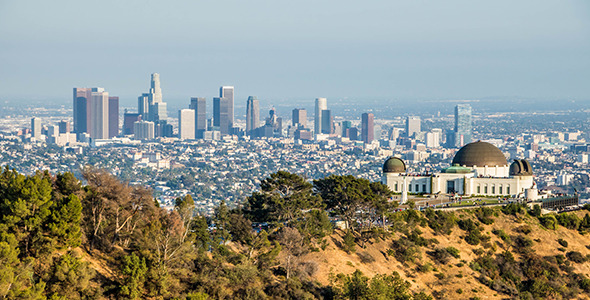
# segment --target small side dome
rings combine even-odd
[[[510,176],[529,176],[533,175],[532,168],[529,162],[524,159],[515,159],[513,163],[510,165],[510,169],[509,172]]]
[[[406,166],[404,162],[400,158],[394,157],[389,157],[385,162],[383,166],[383,172],[386,173],[401,173],[406,171]]]

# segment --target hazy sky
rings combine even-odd
[[[0,99],[63,99],[71,102],[72,87],[100,86],[125,101],[136,101],[137,96],[148,89],[150,72],[160,72],[164,99],[187,99],[191,96],[214,97],[220,85],[235,85],[237,100],[253,95],[266,99],[311,98],[316,97],[457,98],[461,99],[496,96],[551,97],[590,100],[590,1],[529,0],[525,1],[480,1],[466,0],[428,1],[268,0],[151,1],[147,0],[54,1],[0,0]]]

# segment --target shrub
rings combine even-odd
[[[475,210],[475,214],[479,221],[484,224],[488,225],[493,224],[494,220],[493,218],[494,212],[494,210],[490,208],[483,207]]]
[[[580,288],[581,288],[586,292],[590,292],[590,279],[588,278],[584,278],[579,282]]]
[[[575,251],[571,251],[566,254],[566,255],[569,260],[574,262],[577,263],[583,263],[586,261],[586,257],[585,257],[579,252]]]
[[[426,216],[429,227],[433,229],[437,233],[445,234],[447,235],[451,233],[453,228],[456,224],[456,220],[454,214],[450,212],[439,211],[435,211],[431,208],[429,208],[424,211],[424,215]]]
[[[560,245],[564,247],[568,247],[568,242],[565,240],[561,238],[560,237],[557,241]]]
[[[506,242],[510,242],[510,240],[511,240],[509,236],[504,230],[500,229],[495,229],[491,232],[496,235],[502,240]]]
[[[580,226],[582,220],[580,220],[575,214],[565,213],[561,213],[563,214],[558,214],[556,217],[557,220],[559,225],[563,226],[569,229],[577,230]]]
[[[532,209],[531,214],[536,217],[537,217],[541,216],[542,210],[540,206],[541,205],[535,204]]]
[[[502,208],[502,212],[507,215],[512,215],[517,216],[515,215],[520,214],[526,211],[525,208],[526,206],[521,205],[516,203],[511,203],[503,207]]]
[[[402,263],[410,262],[414,262],[421,257],[420,248],[411,241],[405,238],[401,238],[392,242],[392,249],[393,255],[396,259]]]
[[[366,252],[361,252],[357,253],[357,254],[361,261],[361,263],[365,264],[375,262],[375,258],[372,255],[365,251]]]
[[[541,225],[548,229],[555,230],[557,229],[558,223],[558,222],[554,215],[547,215],[539,217],[539,222],[540,220]]]
[[[452,256],[451,255],[446,249],[442,248],[438,248],[433,251],[428,253],[429,254],[433,257],[434,260],[441,264],[447,264],[450,260]]]
[[[356,243],[355,242],[355,238],[351,231],[352,230],[347,230],[347,231],[343,238],[343,246],[344,250],[348,253],[355,252]]]
[[[457,258],[457,259],[461,256],[459,255],[460,251],[456,248],[452,247],[447,247],[446,250],[449,254],[455,258]]]
[[[531,226],[527,225],[523,225],[516,228],[515,229],[516,232],[522,233],[526,235],[527,235],[532,232],[532,230]]]

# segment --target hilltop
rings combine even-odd
[[[295,174],[279,171],[261,182],[260,191],[252,193],[240,208],[230,209],[221,201],[212,217],[194,216],[195,203],[190,196],[178,198],[172,212],[160,208],[148,190],[123,183],[104,171],[88,168],[84,170],[85,184],[69,173],[53,175],[46,172],[25,176],[6,168],[0,176],[0,297],[14,299],[410,299],[588,298],[590,290],[590,236],[590,217],[587,211],[542,216],[538,207],[531,209],[518,204],[492,208],[477,208],[453,212],[407,210],[395,213],[396,203],[388,201],[392,194],[384,185],[349,176],[331,176],[310,182]],[[339,229],[335,229],[331,220],[338,220]]]

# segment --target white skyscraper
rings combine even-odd
[[[195,139],[195,111],[192,109],[180,109],[179,112],[179,122],[178,126],[179,130],[179,139]]]
[[[93,88],[90,97],[91,97],[90,106],[90,128],[89,133],[91,138],[96,139],[109,139],[109,94],[101,88]]]
[[[31,129],[32,137],[35,138],[40,138],[42,129],[41,120],[40,118],[35,117],[31,119]]]
[[[315,114],[314,131],[317,135],[322,133],[322,111],[327,110],[327,99],[325,98],[316,98],[315,105]]]
[[[142,140],[147,140],[154,139],[155,135],[155,126],[154,122],[145,121],[141,120],[143,121],[138,121],[134,123],[134,133],[135,139]]]

